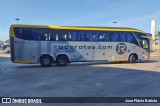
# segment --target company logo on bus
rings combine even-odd
[[[127,48],[127,46],[123,43],[119,43],[116,48],[117,53],[120,54],[124,54],[126,52]]]

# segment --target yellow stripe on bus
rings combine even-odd
[[[149,60],[149,58],[144,58],[144,60]]]
[[[18,61],[20,60],[16,60],[12,62],[15,63],[21,63],[28,64],[32,64],[32,61],[30,60]]]
[[[152,40],[154,39],[150,36],[142,36],[140,37],[147,38]]]
[[[71,26],[67,27],[63,26],[48,26],[34,25],[24,25],[18,24],[20,25],[14,24],[16,25],[11,25],[10,30],[10,35],[11,37],[15,37],[14,31],[13,28],[16,27],[20,27],[24,28],[22,27],[27,28],[46,28],[57,29],[72,30],[90,30],[95,31],[93,30],[98,31],[118,31],[123,32],[121,31],[134,32],[138,32],[145,33],[142,31],[137,29],[127,28],[116,28],[112,27],[114,28],[110,27],[103,28],[99,27],[77,27]]]
[[[129,29],[125,28],[127,29],[119,28],[97,28],[99,27],[95,28],[89,28],[75,27],[61,27],[49,26],[49,28],[56,29],[64,29],[68,30],[66,29],[71,30],[90,30],[103,31],[120,31],[120,32],[124,31],[133,32],[131,31],[136,32],[140,32],[144,33],[144,32],[139,30],[133,29]]]
[[[114,59],[116,60],[112,60],[112,62],[116,62],[123,61],[128,61],[128,59]]]

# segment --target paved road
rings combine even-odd
[[[150,60],[143,63],[136,63],[134,64],[124,63],[116,64],[118,63],[104,64],[71,64],[67,66],[63,67],[54,66],[45,68],[40,67],[40,65],[14,64],[10,62],[10,58],[4,57],[0,57],[0,96],[13,96],[11,97],[20,96],[26,96],[33,97],[37,96],[46,97],[147,97],[160,97],[160,57],[155,57]]]

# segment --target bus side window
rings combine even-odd
[[[60,35],[60,41],[66,41],[67,37],[67,34],[63,31],[61,31],[59,37]]]
[[[93,39],[92,32],[88,31],[87,34],[86,40],[88,41],[92,41]]]
[[[127,42],[133,43],[134,44],[139,45],[138,42],[135,37],[132,33],[128,33],[126,34],[127,38]]]
[[[56,39],[56,34],[54,30],[50,30],[49,33],[49,34],[50,39],[48,40],[55,41]]]
[[[32,35],[32,29],[30,28],[14,28],[15,36],[18,38],[26,40],[34,40],[33,36]]]
[[[84,32],[84,41],[89,41],[89,35],[88,37],[87,32]]]
[[[97,37],[98,33],[96,32],[91,31],[87,33],[87,39],[85,40],[90,41],[97,41],[99,39]]]
[[[131,42],[130,43],[132,42],[132,37],[131,33],[126,33],[127,42]]]
[[[105,41],[105,39],[106,33],[104,31],[102,35],[103,41]]]
[[[141,38],[142,34],[140,33],[134,32],[134,35],[138,38],[136,39],[141,40]]]
[[[119,33],[117,32],[113,32],[112,42],[113,41],[119,41]]]
[[[39,40],[39,37],[37,33],[36,29],[32,29],[32,35],[34,40]]]
[[[65,42],[66,41],[71,41],[72,32],[68,31],[65,31],[63,34]]]
[[[99,41],[99,38],[100,34],[101,33],[97,32],[96,31],[94,41]]]
[[[96,35],[98,35],[98,33],[97,32],[93,32],[92,35],[92,41],[95,41],[96,39]]]
[[[111,42],[112,40],[113,42],[113,32],[108,32],[107,35],[107,41]]]
[[[77,35],[76,37],[76,33],[78,32],[71,32],[71,41],[76,41],[78,37]]]
[[[139,46],[139,44],[136,38],[133,34],[132,32],[132,42],[138,46]]]
[[[64,41],[65,39],[65,33],[63,31],[59,30],[57,30],[56,33],[56,40],[59,41]]]
[[[76,33],[76,41],[81,41],[81,33],[82,32],[78,31]]]
[[[104,37],[103,34],[105,33],[100,32],[98,37],[98,41],[104,41]]]
[[[61,41],[60,31],[55,31],[56,39],[56,41]]]
[[[56,32],[56,41],[58,41],[59,40],[58,35]]]
[[[121,42],[125,42],[126,40],[125,34],[127,33],[123,32],[120,32],[120,40]]]
[[[63,41],[68,41],[68,32],[63,32],[62,35]]]
[[[37,39],[35,40],[40,40],[44,41],[49,40],[49,38],[48,29],[38,28],[33,28],[32,30],[32,34],[34,37],[35,38]]]
[[[15,35],[17,38],[21,38],[22,30],[21,28],[16,28],[15,26],[14,31]]]
[[[36,30],[37,29],[32,29],[32,35],[34,40],[39,40],[39,35]]]
[[[99,41],[99,34],[101,33],[97,32],[93,32],[92,35],[92,41]]]
[[[66,40],[71,41],[72,33],[73,32],[68,32],[68,39]]]
[[[87,41],[87,34],[83,31],[81,31],[80,34],[80,41]]]
[[[105,41],[109,41],[109,32],[105,32],[104,36],[103,34]]]
[[[22,38],[26,40],[33,40],[32,31],[32,29],[28,28],[22,28],[22,35],[23,37]]]

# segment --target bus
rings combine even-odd
[[[137,29],[132,28],[112,27],[105,27],[71,26],[52,26],[30,25],[26,25],[14,24],[16,25],[11,25],[10,30],[10,36],[11,58],[11,62],[16,63],[33,64],[40,63],[42,67],[48,67],[53,64],[57,64],[59,66],[64,66],[71,62],[89,62],[93,61],[120,62],[128,62],[133,63],[139,61],[148,60],[150,57],[150,49],[149,40],[145,32]]]

